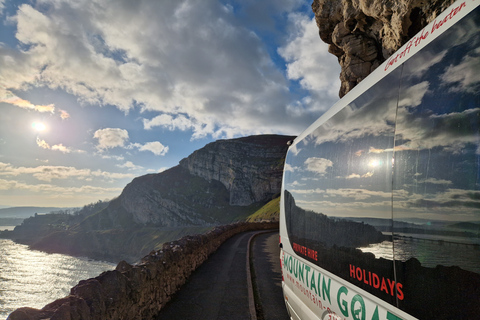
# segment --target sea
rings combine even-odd
[[[360,248],[363,252],[369,252],[374,254],[376,258],[383,258],[393,260],[395,254],[395,260],[406,261],[413,257],[419,260],[422,266],[433,268],[438,265],[449,266],[458,266],[465,270],[480,273],[480,237],[471,238],[442,236],[432,236],[416,234],[397,234],[401,237],[393,241],[385,241]]]
[[[116,265],[108,262],[79,257],[74,257],[62,254],[50,254],[40,251],[30,250],[28,246],[16,243],[7,239],[0,239],[0,320],[5,320],[11,312],[20,307],[30,307],[40,309],[54,300],[68,296],[71,288],[77,285],[79,281],[95,277],[105,271],[114,269]],[[0,230],[9,229],[2,226]]]

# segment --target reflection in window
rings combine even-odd
[[[429,44],[424,49],[366,91],[352,103],[341,110],[292,148],[287,155],[283,196],[289,240],[297,254],[359,287],[421,319],[462,318],[476,318],[480,296],[480,76],[480,55],[479,8]],[[384,290],[356,278],[357,269],[396,283],[398,290]]]

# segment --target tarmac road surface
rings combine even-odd
[[[237,320],[255,319],[256,315],[251,313],[249,306],[249,296],[246,265],[248,243],[250,238],[259,231],[251,231],[236,235],[229,239],[206,261],[191,275],[188,281],[158,315],[157,320],[194,320],[213,320],[218,319]],[[258,290],[265,317],[260,313],[258,319],[274,319],[278,320],[287,319],[281,288],[281,284],[277,284],[281,277],[279,266],[279,253],[269,251],[278,250],[278,232],[262,233],[252,240],[253,247],[252,252],[254,264],[260,268],[255,273],[258,280]],[[271,310],[284,310],[285,317],[277,316],[271,317]],[[274,269],[276,264],[279,269]],[[271,302],[275,306],[270,306]]]
[[[260,300],[261,312],[258,316],[259,320],[289,320],[284,300],[281,284],[282,277],[280,263],[279,235],[278,230],[274,232],[258,234],[252,241],[252,254],[257,290]]]

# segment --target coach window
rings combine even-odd
[[[478,8],[427,46],[421,53],[414,56],[405,63],[399,102],[395,151],[394,196],[394,256],[397,261],[397,282],[402,283],[404,296],[399,302],[400,307],[420,319],[452,318],[461,319],[470,319],[478,317],[478,304],[480,297],[480,192],[479,188],[480,178],[480,93],[480,45],[479,10]],[[435,308],[425,307],[433,304]]]

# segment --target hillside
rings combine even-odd
[[[55,215],[33,217],[28,219],[12,232],[2,234],[19,242],[29,244],[32,248],[46,251],[80,255],[117,262],[122,259],[132,262],[158,247],[165,242],[180,238],[184,235],[204,232],[215,226],[245,219],[254,213],[280,193],[283,168],[288,142],[294,138],[290,136],[268,135],[261,135],[227,140],[220,140],[209,144],[180,161],[179,165],[161,173],[144,175],[134,179],[125,187],[120,196],[101,206],[99,210],[73,216],[69,215]]]

